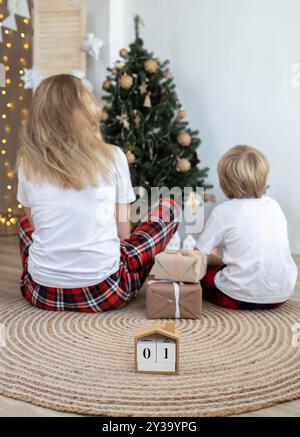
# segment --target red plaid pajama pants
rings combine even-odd
[[[203,298],[219,306],[234,309],[252,310],[263,309],[274,309],[279,307],[286,302],[281,303],[267,304],[252,303],[240,301],[230,297],[219,290],[215,285],[214,280],[216,275],[223,267],[208,267],[206,276],[202,279],[201,283],[203,291]]]
[[[55,311],[100,312],[124,307],[133,299],[147,277],[153,265],[155,255],[161,252],[166,246],[178,228],[178,210],[174,201],[170,199],[162,199],[157,207],[151,214],[148,221],[140,224],[129,239],[121,241],[120,266],[119,270],[108,278],[97,285],[87,287],[67,289],[61,288],[54,288],[37,284],[28,273],[28,264],[29,248],[32,243],[32,231],[30,223],[26,215],[22,216],[19,225],[20,247],[23,269],[21,281],[21,291],[23,296],[30,304],[44,310]]]

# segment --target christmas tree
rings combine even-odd
[[[120,56],[122,60],[117,61],[114,67],[108,69],[109,74],[103,84],[103,88],[107,93],[103,98],[102,127],[103,136],[106,142],[120,146],[126,154],[130,168],[133,185],[143,187],[149,192],[152,187],[178,187],[182,188],[187,187],[195,188],[199,187],[210,188],[205,182],[209,168],[198,168],[199,161],[197,150],[201,142],[198,136],[198,132],[190,129],[186,120],[187,114],[179,102],[174,81],[169,69],[169,61],[162,62],[144,48],[144,43],[140,36],[140,28],[143,24],[141,18],[136,15],[135,20],[135,41],[130,45],[129,50],[124,48],[120,50]]]

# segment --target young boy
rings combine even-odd
[[[197,243],[197,248],[208,255],[209,268],[206,275],[202,282],[204,297],[220,306],[236,309],[273,309],[287,301],[292,294],[296,283],[297,269],[290,252],[286,219],[278,203],[270,197],[264,196],[269,172],[269,162],[263,153],[255,148],[246,146],[236,146],[228,151],[220,160],[218,166],[218,174],[221,188],[229,200],[222,203],[214,209]],[[221,250],[222,260],[211,253],[217,247]]]

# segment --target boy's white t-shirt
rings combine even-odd
[[[221,248],[224,263],[226,267],[217,273],[215,280],[216,287],[227,295],[240,301],[258,303],[278,303],[286,301],[292,294],[295,286],[297,275],[297,269],[290,252],[286,219],[278,203],[269,196],[256,199],[234,199],[223,202],[214,209],[197,243],[197,248],[207,254],[211,254],[214,248]]]
[[[74,288],[94,285],[104,280],[119,269],[120,257],[120,241],[118,237],[115,216],[115,209],[116,203],[126,204],[135,201],[126,155],[118,147],[114,147],[116,155],[116,164],[112,171],[112,178],[109,184],[99,176],[99,188],[88,187],[80,191],[73,189],[65,189],[51,183],[34,183],[25,179],[22,169],[18,170],[19,181],[17,198],[20,203],[30,208],[35,230],[32,237],[33,241],[29,249],[28,270],[34,281],[41,285],[58,288]]]

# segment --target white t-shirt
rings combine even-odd
[[[211,254],[212,250],[217,247],[221,248],[225,268],[216,274],[215,281],[216,287],[230,297],[246,302],[259,303],[278,303],[286,301],[292,294],[296,283],[297,269],[290,252],[286,219],[278,203],[269,197],[264,197],[256,199],[235,199],[226,201],[215,208],[210,216],[197,244],[197,248],[207,254]]]
[[[117,234],[117,228],[115,218],[115,203],[127,204],[135,200],[126,156],[118,147],[114,147],[116,155],[116,165],[112,171],[112,177],[110,185],[99,176],[99,188],[88,187],[80,191],[73,189],[65,189],[51,183],[34,183],[25,179],[22,169],[18,171],[19,181],[17,198],[20,203],[30,208],[35,230],[32,237],[33,242],[29,249],[28,270],[34,281],[41,285],[59,288],[68,288],[89,286],[99,283],[118,270],[120,258],[120,241]]]

